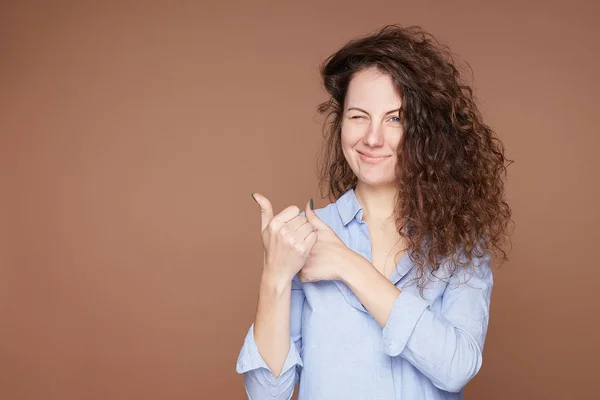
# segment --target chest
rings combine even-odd
[[[370,232],[371,242],[371,262],[377,270],[389,279],[398,262],[406,252],[405,243],[396,232],[391,232],[375,231]]]

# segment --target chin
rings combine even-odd
[[[358,178],[363,183],[369,186],[387,186],[396,184],[396,179],[391,177],[367,177],[363,176]]]

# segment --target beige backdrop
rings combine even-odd
[[[271,198],[277,212],[292,203],[301,206],[312,196],[318,208],[329,202],[319,197],[314,162],[321,143],[320,122],[315,106],[326,98],[319,81],[318,64],[347,40],[389,23],[420,24],[435,34],[475,69],[475,89],[487,121],[497,130],[512,160],[507,190],[516,225],[510,259],[497,274],[483,368],[466,390],[467,399],[595,399],[599,357],[598,232],[600,198],[598,153],[599,7],[595,1],[522,2],[518,1],[351,1],[337,2],[145,2],[114,2],[2,1],[0,8],[0,349],[0,399],[58,399],[243,399],[243,379],[235,373],[236,358],[255,310],[262,257],[259,208],[249,195],[256,190]]]

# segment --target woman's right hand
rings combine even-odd
[[[300,209],[294,205],[288,207],[275,216],[270,201],[259,193],[254,193],[253,196],[261,208],[261,233],[264,252],[264,268],[263,272],[270,279],[280,283],[289,283],[304,265],[309,255],[310,251],[317,241],[317,235],[305,216],[300,214]]]

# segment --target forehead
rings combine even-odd
[[[371,68],[357,72],[350,81],[346,97],[346,105],[350,106],[393,107],[399,107],[401,104],[401,98],[397,91],[391,76],[374,68]]]

